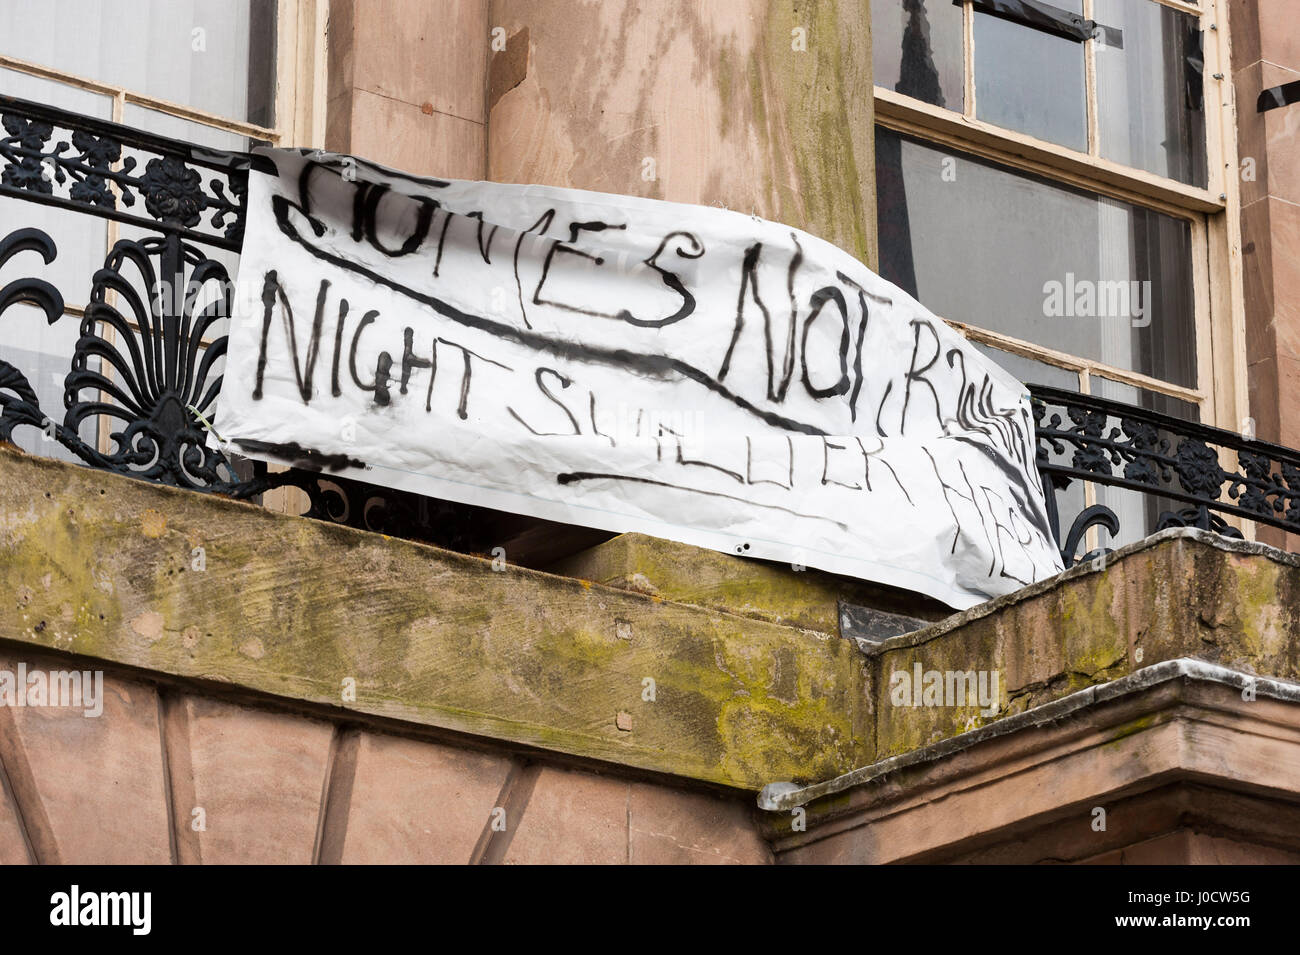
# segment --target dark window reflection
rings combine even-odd
[[[881,274],[941,316],[1186,386],[1196,385],[1196,351],[1192,285],[1190,225],[1187,221],[1103,197],[918,141],[877,127],[877,179]]]
[[[1087,151],[1087,119],[1084,44],[985,13],[977,7],[974,13],[973,37],[974,43],[975,108],[978,118],[996,125],[1081,151]],[[1054,0],[1053,6],[1081,15],[1082,0]]]
[[[875,0],[871,3],[873,72],[875,84],[932,104],[960,112],[964,110],[962,10],[950,0]]]
[[[1130,0],[1096,0],[1094,17],[1099,23],[1118,29],[1122,36],[1122,48],[1098,42],[1096,52],[1100,149],[1105,158],[1202,187],[1207,178],[1201,40],[1196,17],[1155,3]]]
[[[274,128],[276,116],[275,112],[277,29],[277,0],[251,0],[249,7],[249,37],[247,113],[249,122],[269,128]]]

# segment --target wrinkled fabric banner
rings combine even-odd
[[[731,553],[790,562],[916,591],[961,609],[1060,571],[1062,565],[1048,529],[1026,389],[923,307],[841,250],[800,230],[727,210],[565,189],[412,177],[347,156],[263,149],[250,176],[245,239],[216,428],[231,450],[441,498],[619,532],[637,531]]]

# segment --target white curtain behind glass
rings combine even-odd
[[[241,121],[248,116],[248,84],[250,0],[5,0],[0,5],[0,53],[23,59]]]

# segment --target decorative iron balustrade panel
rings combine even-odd
[[[481,509],[439,501],[305,468],[271,472],[264,463],[230,457],[208,440],[210,429],[215,434],[213,407],[223,379],[215,370],[226,352],[226,335],[203,344],[204,332],[229,311],[231,290],[225,268],[174,234],[116,242],[96,276],[64,387],[65,412],[61,424],[44,410],[24,372],[0,357],[0,441],[12,442],[15,428],[28,427],[55,441],[92,467],[168,485],[250,499],[276,487],[295,486],[306,493],[309,505],[306,516],[473,553],[490,549]],[[0,322],[6,309],[20,301],[38,307],[50,323],[65,319],[61,293],[42,278],[17,278],[0,288]],[[57,255],[54,241],[37,229],[22,229],[0,239],[0,269],[21,253],[35,253],[49,265]],[[105,453],[79,435],[82,423],[102,419],[120,427],[110,433],[112,449]],[[182,296],[149,294],[161,285],[186,290]],[[208,304],[197,307],[211,286]]]
[[[1234,537],[1242,536],[1224,517],[1242,518],[1300,533],[1300,453],[1225,430],[1114,401],[1033,384],[1030,389],[1036,424],[1038,463],[1048,498],[1049,513],[1058,542],[1062,541],[1057,504],[1058,494],[1077,480],[1156,495],[1186,505],[1176,511],[1167,511],[1158,516],[1155,530],[1179,526],[1193,526]],[[1100,525],[1118,534],[1119,520],[1111,509],[1096,504],[1082,511],[1065,534],[1062,550],[1067,566],[1075,562],[1074,556],[1088,526]]]
[[[302,468],[271,473],[266,465],[227,455],[210,441],[227,337],[204,341],[204,333],[229,314],[232,294],[227,271],[192,242],[238,252],[242,245],[249,155],[211,150],[27,101],[0,95],[0,194],[133,224],[157,235],[115,243],[95,278],[65,382],[63,423],[46,413],[24,372],[0,357],[0,441],[12,441],[15,428],[34,428],[91,466],[180,487],[250,500],[275,487],[298,486],[309,498],[308,516],[469,551],[488,550],[483,511]],[[1062,536],[1056,497],[1077,480],[1170,498],[1187,506],[1159,515],[1158,527],[1191,525],[1240,537],[1224,516],[1245,518],[1300,533],[1300,453],[1126,404],[1041,386],[1030,386],[1037,430],[1037,452],[1052,528],[1068,567],[1090,526],[1119,533],[1118,517],[1100,504],[1082,510]],[[33,274],[0,285],[0,329],[5,310],[21,301],[39,308],[51,324],[64,319],[64,298],[52,284]],[[19,256],[55,261],[56,244],[41,230],[21,227],[0,238],[0,270]],[[109,421],[111,450],[104,452],[78,434],[83,423]]]
[[[307,516],[470,551],[486,551],[491,544],[481,536],[481,509],[451,504],[302,468],[271,472],[265,464],[228,455],[209,442],[227,336],[204,337],[231,311],[230,275],[193,242],[236,252],[242,247],[249,155],[212,150],[40,104],[0,95],[0,195],[135,225],[154,235],[117,241],[93,277],[90,298],[64,384],[63,422],[43,408],[26,374],[0,356],[0,441],[12,442],[16,427],[34,429],[90,466],[164,484],[251,500],[276,487],[293,486],[307,493]],[[63,296],[49,281],[24,275],[0,287],[0,313],[21,302],[38,307],[48,322],[67,321]],[[0,269],[18,256],[52,265],[58,252],[52,239],[39,229],[25,228],[0,237]],[[109,422],[111,450],[105,452],[79,435],[83,423]]]
[[[106,121],[0,94],[0,194],[94,215],[238,252],[242,244],[249,155],[204,148]]]

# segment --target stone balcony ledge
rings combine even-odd
[[[199,851],[173,810],[196,798],[186,780],[216,731],[246,786],[266,788],[266,806],[295,799],[295,854],[329,861],[357,858],[361,814],[395,854],[405,851],[391,829],[407,818],[385,804],[364,768],[382,760],[491,763],[470,817],[478,823],[502,799],[542,828],[522,844],[544,852],[543,830],[585,831],[567,793],[599,793],[617,837],[601,849],[626,862],[640,843],[625,804],[639,793],[673,819],[673,799],[723,798],[728,809],[703,811],[722,828],[679,843],[646,836],[657,851],[716,861],[764,861],[760,831],[783,860],[796,861],[829,839],[859,797],[884,778],[920,799],[927,773],[943,773],[994,744],[1041,750],[1055,729],[1038,718],[1089,699],[1098,706],[1154,674],[1230,671],[1269,687],[1300,680],[1300,557],[1195,530],[1167,531],[1007,596],[876,643],[835,633],[840,600],[867,601],[893,619],[934,618],[935,607],[839,579],[633,537],[617,538],[544,573],[471,556],[0,449],[0,657],[102,667],[117,689],[112,732],[129,738],[94,754],[111,786],[134,786],[135,765],[167,753],[147,798],[170,791],[172,861],[247,856],[249,841]],[[0,755],[34,861],[79,857],[51,819],[74,804],[44,767],[93,758],[73,753],[81,725],[45,723],[29,711],[1,709]],[[898,705],[891,679],[917,671],[998,674],[997,699],[940,705]],[[867,853],[874,861],[944,855],[955,842],[994,838],[930,816],[931,835]],[[807,803],[817,839],[753,815],[755,795],[768,783],[803,792],[769,803],[784,812]],[[456,835],[466,859],[507,861],[523,849],[474,830]],[[1250,717],[1297,702],[1265,691]],[[1211,743],[1194,761],[1160,762],[1169,772],[1219,759]],[[1147,729],[1137,710],[1115,741]],[[1146,699],[1172,693],[1173,680],[1145,687]],[[409,738],[417,756],[394,756],[397,737]],[[1185,736],[1158,742],[1192,754]],[[261,819],[264,803],[244,798],[246,811]],[[319,823],[301,822],[312,798]],[[453,795],[459,776],[443,769]]]
[[[0,450],[0,641],[69,653],[175,678],[230,686],[350,717],[376,717],[753,791],[772,778],[827,778],[869,760],[864,658],[853,645],[832,635],[512,566],[495,571],[491,561],[228,500]]]
[[[1088,688],[977,729],[809,787],[768,786],[760,796],[765,833],[781,863],[1034,863],[1265,862],[1293,864],[1300,860],[1300,772],[1300,685],[1256,677],[1201,660],[1165,661],[1106,684]]]
[[[13,610],[0,618],[0,638],[177,677],[232,685],[294,701],[448,730],[753,791],[770,782],[814,783],[908,752],[1167,660],[1193,658],[1283,680],[1298,679],[1300,557],[1188,528],[1165,531],[1108,556],[913,632],[862,646],[831,633],[761,620],[749,605],[727,611],[724,587],[694,606],[658,595],[678,593],[660,571],[654,594],[509,566],[495,571],[490,561],[229,501],[0,450],[0,593]],[[921,671],[998,673],[996,706],[892,706],[891,674]],[[700,559],[717,574],[781,576],[773,567],[710,553]],[[825,586],[812,577],[785,570],[787,588]],[[348,680],[357,699],[342,698]]]

